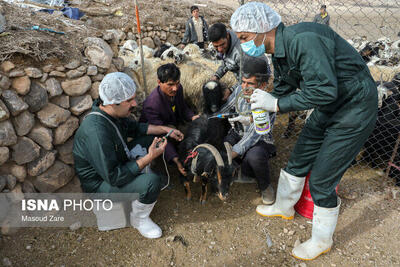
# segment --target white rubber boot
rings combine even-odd
[[[156,202],[150,204],[146,204],[142,203],[136,200],[132,202],[132,211],[130,215],[130,221],[131,225],[139,231],[141,235],[147,238],[157,238],[161,237],[162,233],[161,229],[158,225],[153,222],[149,216]]]
[[[314,205],[313,220],[312,233],[312,237],[308,240],[295,247],[292,252],[292,255],[296,258],[303,260],[312,260],[316,258],[320,255],[329,251],[333,243],[332,237],[336,226],[341,202],[339,197],[337,207],[331,208],[324,208]]]
[[[297,177],[290,174],[281,169],[281,171],[278,183],[276,199],[274,205],[258,205],[256,211],[259,215],[270,217],[278,216],[289,220],[294,218],[294,212],[295,214],[294,206],[300,198],[304,185],[305,177]]]

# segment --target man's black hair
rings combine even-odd
[[[264,82],[268,82],[271,73],[270,70],[267,60],[265,57],[252,57],[245,55],[243,55],[243,63],[242,72],[243,76],[247,79],[252,77],[255,76],[257,81],[259,85]]]
[[[191,13],[195,10],[199,10],[199,7],[195,5],[194,5],[190,7],[190,11]]]
[[[168,64],[161,65],[157,70],[157,76],[161,83],[165,83],[169,81],[169,80],[176,81],[180,80],[180,76],[181,74],[179,69],[176,65],[172,63],[168,63]]]
[[[227,31],[226,26],[222,23],[215,23],[210,27],[208,31],[208,35],[209,41],[214,42],[218,41],[223,38],[227,38]]]
[[[326,5],[321,5],[321,9],[326,9]]]

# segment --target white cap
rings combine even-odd
[[[131,98],[135,94],[136,90],[136,85],[130,76],[124,73],[120,72],[113,72],[115,73],[110,73],[105,76],[101,82],[99,86],[99,95],[102,101],[103,101],[103,105],[118,104]]]
[[[231,17],[230,23],[233,31],[238,32],[248,32],[261,33],[268,32],[275,28],[280,24],[281,20],[281,16],[267,5],[263,3],[255,2],[250,2],[246,4],[241,6],[235,11]]]

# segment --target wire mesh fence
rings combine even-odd
[[[399,154],[400,122],[400,1],[382,0],[373,1],[369,0],[318,1],[308,0],[270,0],[265,2],[281,15],[283,22],[287,25],[307,21],[313,21],[314,17],[319,14],[321,5],[327,5],[326,10],[330,17],[330,27],[351,43],[364,59],[368,66],[374,79],[378,84],[379,106],[377,122],[373,132],[352,164],[348,172],[354,175],[369,177],[379,175],[392,178],[400,186],[400,158]],[[275,142],[278,148],[279,156],[273,161],[278,169],[284,166],[288,159],[299,134],[306,120],[307,112],[295,112],[287,114],[282,114],[277,117],[274,129]],[[250,1],[238,0],[240,5]]]

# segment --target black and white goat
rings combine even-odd
[[[184,168],[194,175],[193,182],[201,182],[202,186],[202,191],[200,201],[203,205],[206,201],[208,191],[207,187],[209,183],[222,201],[226,200],[230,186],[236,167],[232,161],[231,154],[231,146],[223,141],[229,130],[230,126],[226,120],[218,119],[209,119],[209,116],[220,108],[222,104],[221,100],[223,87],[217,82],[206,82],[203,88],[203,92],[205,101],[204,106],[204,114],[199,118],[188,125],[188,129],[185,134],[185,139],[179,144],[179,153],[181,162],[184,162]],[[186,191],[186,198],[190,199],[192,195],[188,178],[186,177],[181,177]]]

